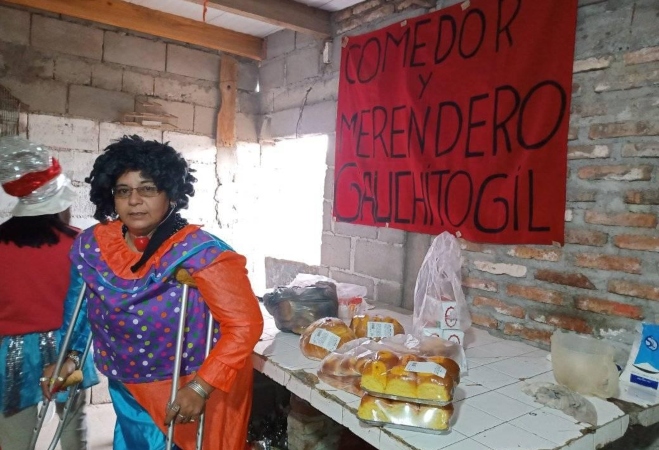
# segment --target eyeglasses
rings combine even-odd
[[[160,192],[157,186],[153,185],[145,185],[134,188],[126,186],[122,186],[113,188],[112,192],[115,198],[129,198],[132,194],[133,189],[137,192],[140,197],[153,197],[157,196]]]

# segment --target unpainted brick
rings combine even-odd
[[[578,127],[570,126],[568,132],[568,138],[567,136],[568,141],[574,140],[578,139],[579,128]]]
[[[108,121],[120,121],[125,113],[134,111],[134,96],[125,93],[105,90],[87,86],[83,86],[71,85],[69,92],[69,105],[68,112],[76,116]]]
[[[594,312],[600,314],[611,315],[630,318],[636,320],[641,320],[644,318],[643,309],[637,306],[588,296],[577,296],[575,299],[575,307],[580,310]]]
[[[560,328],[584,334],[588,334],[592,332],[592,327],[583,319],[574,316],[554,314],[545,314],[533,312],[528,315],[534,321],[554,326]]]
[[[599,58],[593,57],[581,60],[574,61],[573,68],[573,73],[577,73],[598,70],[604,69],[609,67],[613,58],[609,56]]]
[[[351,269],[350,259],[351,251],[351,237],[342,237],[326,233],[322,234],[321,255],[321,264],[327,266],[334,267],[347,270]]]
[[[462,281],[462,286],[464,287],[482,290],[490,292],[498,292],[498,283],[494,281],[471,277],[465,277]]]
[[[646,190],[642,191],[636,190],[630,190],[625,192],[624,198],[626,203],[630,204],[653,205],[659,205],[659,190],[655,189],[656,190]]]
[[[393,14],[395,10],[395,5],[386,4],[373,11],[368,12],[361,17],[362,23],[372,23],[381,19],[387,18]]]
[[[267,59],[271,59],[292,51],[295,49],[295,32],[290,30],[283,30],[272,34],[267,37],[265,42]]]
[[[600,139],[621,137],[634,136],[655,136],[659,135],[659,121],[629,121],[627,122],[596,124],[590,126],[589,133],[590,139]]]
[[[321,54],[320,50],[314,47],[310,47],[292,53],[286,57],[286,80],[287,84],[294,84],[306,79],[315,78],[320,75]]]
[[[356,241],[354,261],[354,271],[362,274],[380,279],[399,283],[403,283],[404,261],[405,261],[404,248],[394,244],[388,244],[364,240],[358,238]]]
[[[99,29],[86,26],[35,14],[32,16],[31,37],[31,43],[33,46],[47,49],[66,54],[79,56],[100,61],[102,59],[103,43],[103,31]]]
[[[567,197],[567,202],[595,202],[597,197],[597,191],[589,191],[578,189],[572,189],[568,188]]]
[[[580,229],[566,228],[565,233],[565,242],[571,244],[575,244],[593,246],[604,246],[608,241],[608,234],[602,232],[584,229]]]
[[[655,70],[651,71],[645,71],[638,73],[625,73],[616,77],[610,77],[595,86],[594,91],[598,93],[613,91],[620,91],[653,85],[659,81],[659,70]]]
[[[645,142],[641,143],[632,143],[624,145],[622,151],[622,157],[648,157],[650,158],[659,157],[659,142]]]
[[[220,56],[216,54],[172,44],[167,44],[167,54],[166,71],[172,73],[198,79],[202,79],[216,82],[219,80],[220,60]]]
[[[215,137],[215,132],[217,121],[217,110],[213,108],[209,108],[197,105],[194,105],[194,132],[213,137]]]
[[[497,275],[508,275],[513,277],[522,278],[526,276],[527,271],[527,267],[522,265],[501,263],[493,263],[491,262],[477,260],[473,262],[475,267],[479,270],[484,272],[491,273]]]
[[[491,247],[485,244],[477,243],[469,241],[463,238],[458,238],[462,250],[472,252],[476,252],[488,254],[493,254],[494,252]]]
[[[538,302],[556,305],[560,305],[564,304],[564,296],[559,292],[545,289],[533,286],[526,286],[511,284],[506,285],[506,294],[512,296],[519,297]]]
[[[374,283],[373,279],[353,273],[349,273],[345,271],[333,269],[330,269],[329,277],[333,279],[338,282],[354,284],[368,288],[367,289],[367,297],[372,299],[374,296]]]
[[[614,255],[583,253],[575,255],[575,266],[610,271],[617,271],[629,273],[640,274],[641,272],[641,261],[639,258],[618,256]]]
[[[127,35],[121,33],[105,32],[103,57],[104,61],[111,62],[136,67],[164,72],[166,65],[166,44],[163,42]]]
[[[588,103],[584,104],[576,101],[572,103],[571,110],[571,116],[578,116],[584,118],[607,115],[609,111],[609,105],[604,103],[589,103],[592,101],[588,98]]]
[[[545,281],[551,283],[558,284],[580,288],[594,290],[595,287],[588,277],[580,273],[565,273],[547,269],[540,269],[536,271],[535,278],[536,280]]]
[[[52,80],[42,79],[37,79],[30,81],[11,78],[0,78],[0,83],[11,92],[14,97],[20,100],[24,108],[28,106],[30,112],[38,112],[62,114],[66,113],[67,92],[67,88],[66,84]]]
[[[624,54],[623,57],[625,64],[630,65],[640,64],[652,62],[659,61],[659,47],[648,47],[632,52]]]
[[[140,95],[153,95],[154,91],[154,77],[148,75],[125,70],[123,74],[122,87],[122,91],[133,94]]]
[[[585,222],[598,225],[619,226],[649,228],[655,228],[657,225],[657,218],[654,214],[644,213],[615,213],[609,214],[591,210],[586,210],[584,217]]]
[[[352,7],[352,15],[356,16],[364,13],[365,12],[380,6],[384,2],[381,0],[367,0],[369,1],[362,2]]]
[[[643,284],[636,282],[632,282],[624,280],[610,280],[608,284],[608,291],[614,293],[626,296],[642,298],[649,300],[659,301],[659,287],[652,285]]]
[[[29,45],[30,33],[30,13],[26,11],[16,10],[16,9],[0,6],[0,41],[8,42],[25,45]]]
[[[98,151],[99,133],[99,126],[97,122],[90,120],[34,114],[30,114],[29,121],[29,129],[30,139],[50,147],[67,149],[72,150],[79,150]]]
[[[613,242],[616,247],[632,250],[650,251],[659,252],[659,236],[637,235],[632,235],[626,234],[613,237]]]
[[[378,228],[377,231],[378,231],[377,238],[379,241],[397,244],[405,244],[407,234],[405,231],[391,228],[385,228]],[[329,175],[331,177],[333,174],[333,170]]]
[[[562,253],[559,249],[546,249],[536,248],[524,246],[516,246],[507,252],[508,255],[515,257],[526,259],[532,259],[544,261],[556,261],[560,260]]]
[[[610,154],[609,146],[605,145],[575,145],[573,146],[568,146],[568,159],[573,159],[571,160],[580,159],[608,158]]]
[[[155,96],[170,100],[191,103],[212,108],[218,108],[220,104],[220,95],[219,88],[211,85],[206,82],[193,83],[185,82],[174,79],[160,77],[155,79]]]
[[[396,306],[400,306],[402,303],[403,291],[403,287],[400,283],[378,282],[375,287],[375,300],[378,302],[382,302]]]
[[[84,85],[91,85],[91,78],[92,68],[90,64],[82,59],[78,59],[66,56],[60,56],[56,58],[54,68],[54,76],[56,80],[66,83]]]
[[[498,321],[492,317],[487,315],[479,314],[472,311],[471,316],[472,324],[488,328],[494,329],[498,329]]]
[[[242,143],[257,143],[259,139],[257,128],[260,120],[259,116],[249,114],[237,113],[235,118],[236,140]]]
[[[473,298],[473,306],[484,307],[489,307],[494,309],[497,313],[514,317],[522,319],[526,314],[525,309],[520,306],[510,304],[502,301],[498,299],[487,297],[481,296],[477,296]]]
[[[109,90],[121,91],[122,89],[123,69],[103,64],[97,64],[92,67],[92,85],[99,88]]]
[[[527,327],[518,323],[506,323],[503,330],[505,335],[517,336],[527,340],[544,344],[549,345],[550,343],[551,336],[553,332],[550,330]]]
[[[580,179],[591,180],[631,181],[649,181],[651,178],[653,170],[653,166],[634,166],[617,165],[613,166],[588,166],[580,168],[577,175]]]

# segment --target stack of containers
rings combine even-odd
[[[361,389],[367,393],[362,398],[357,414],[360,420],[369,424],[390,426],[434,433],[444,433],[450,430],[453,411],[453,393],[460,380],[460,366],[452,359],[442,356],[421,356],[414,354],[396,354],[392,352],[390,356],[382,354],[365,364],[361,373]]]

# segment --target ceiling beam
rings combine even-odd
[[[5,2],[43,10],[140,32],[160,37],[179,41],[242,56],[256,60],[262,60],[264,55],[264,44],[263,39],[242,33],[206,24],[201,22],[118,0],[2,0]]]
[[[292,0],[207,0],[207,7],[221,10],[303,33],[323,38],[330,37],[332,32],[331,25],[330,12],[302,4]],[[204,0],[185,0],[200,4],[204,4]]]

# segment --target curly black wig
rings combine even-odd
[[[140,171],[143,177],[151,178],[160,191],[164,191],[170,200],[176,202],[175,211],[187,208],[190,199],[194,194],[193,183],[198,180],[190,173],[195,171],[190,168],[184,158],[174,149],[167,144],[154,141],[145,141],[141,136],[133,135],[123,137],[106,147],[104,153],[97,158],[90,174],[84,181],[91,184],[90,200],[97,207],[93,217],[103,223],[117,218],[112,191],[118,178],[128,171]]]

